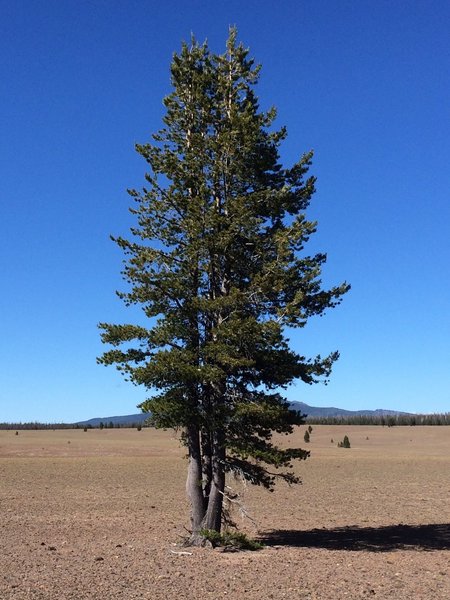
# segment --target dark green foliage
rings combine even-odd
[[[345,448],[349,448],[351,447],[349,439],[347,435],[345,435],[343,440],[342,442],[338,442],[338,447]]]
[[[319,279],[326,254],[307,255],[304,248],[317,226],[304,215],[315,189],[315,178],[308,173],[313,153],[305,153],[292,167],[284,168],[279,161],[279,146],[286,136],[286,129],[274,130],[275,110],[261,111],[254,89],[260,69],[236,40],[236,31],[232,28],[224,55],[212,54],[206,44],[183,44],[180,54],[174,56],[171,68],[173,92],[165,98],[164,126],[149,143],[135,146],[148,165],[145,189],[130,191],[136,223],[130,239],[114,238],[127,256],[123,273],[130,288],[119,294],[127,305],[141,305],[146,319],[144,325],[100,323],[103,341],[112,347],[98,361],[105,365],[114,364],[133,384],[145,386],[152,394],[139,406],[150,414],[153,426],[182,429],[189,456],[188,488],[193,508],[193,531],[203,528],[219,530],[227,471],[272,490],[277,477],[294,484],[300,480],[291,470],[293,459],[306,459],[309,453],[302,449],[281,449],[272,442],[272,432],[289,434],[304,418],[292,409],[278,391],[298,378],[308,384],[327,379],[338,352],[309,359],[289,348],[286,327],[304,327],[309,318],[337,305],[350,286],[344,284],[324,290]]]
[[[254,551],[262,549],[264,545],[258,541],[250,539],[242,532],[233,532],[226,530],[222,533],[212,530],[203,529],[199,532],[203,538],[211,543],[213,547],[223,547],[229,550],[247,550]]]
[[[306,430],[304,434],[304,439],[305,443],[309,443],[310,441],[310,434],[308,430]]]

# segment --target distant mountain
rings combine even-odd
[[[295,410],[307,415],[309,417],[341,417],[364,416],[385,416],[408,415],[409,413],[385,409],[365,410],[347,410],[334,407],[316,407],[310,406],[302,402],[291,402],[290,407]]]
[[[359,410],[355,411],[342,409],[333,407],[316,407],[310,406],[302,402],[291,402],[290,407],[295,410],[307,415],[309,417],[341,417],[364,416],[384,416],[407,415],[408,413],[384,409],[368,410]],[[87,426],[98,427],[101,422],[106,426],[110,424],[124,426],[141,423],[151,416],[147,413],[138,413],[136,414],[121,416],[99,417],[75,423],[80,426]]]
[[[106,426],[111,423],[115,426],[117,425],[124,426],[141,423],[147,419],[151,416],[147,413],[138,413],[136,414],[120,416],[100,417],[94,418],[84,421],[80,421],[75,423],[76,425],[98,427],[102,423]]]

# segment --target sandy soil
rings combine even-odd
[[[450,591],[450,427],[412,427],[396,428],[315,426],[311,435],[311,459],[298,465],[304,485],[290,488],[282,485],[272,494],[253,487],[245,488],[245,504],[258,528],[246,519],[241,527],[251,535],[265,539],[266,547],[260,552],[225,553],[207,549],[189,549],[189,554],[176,554],[182,549],[175,545],[182,537],[188,524],[188,509],[184,489],[185,468],[184,451],[170,432],[147,430],[110,430],[27,432],[0,431],[0,600],[95,600],[239,598],[332,600],[373,598],[402,600],[449,599]],[[286,443],[303,446],[304,426]],[[347,433],[352,449],[338,449],[336,444]]]

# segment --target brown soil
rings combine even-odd
[[[247,518],[242,523],[243,530],[266,541],[266,547],[260,552],[225,553],[209,549],[184,549],[177,546],[188,524],[188,508],[184,491],[185,460],[184,451],[171,433],[152,430],[26,431],[0,431],[0,600],[41,600],[224,599],[299,599],[332,600],[373,598],[403,600],[450,599],[450,427],[314,427],[311,435],[311,459],[298,465],[304,484],[290,488],[281,484],[273,494],[251,487],[243,489],[245,505],[257,525],[257,531]],[[292,439],[285,438],[288,444],[304,446],[302,426]],[[336,448],[346,433],[350,438],[352,449]]]

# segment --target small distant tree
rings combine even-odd
[[[308,432],[311,434],[313,430],[312,426],[310,424],[308,427]]]
[[[347,435],[345,435],[343,441],[338,443],[338,447],[346,448],[350,448],[351,447],[349,439]]]
[[[273,432],[292,434],[294,426],[303,423],[302,415],[292,410],[278,391],[298,378],[309,385],[327,378],[339,353],[309,359],[289,348],[285,328],[303,328],[309,318],[337,305],[349,287],[346,283],[324,290],[320,278],[325,253],[307,254],[304,247],[317,225],[304,215],[314,191],[315,178],[307,175],[313,152],[306,153],[289,169],[279,163],[279,146],[286,136],[286,129],[274,130],[275,109],[261,112],[254,88],[260,71],[231,28],[225,54],[212,54],[207,45],[193,40],[174,56],[171,68],[173,91],[165,99],[164,128],[154,135],[152,143],[135,146],[150,168],[143,191],[130,190],[136,222],[130,239],[114,238],[127,257],[123,274],[131,289],[120,294],[127,305],[141,305],[148,325],[100,323],[103,341],[113,346],[98,359],[104,365],[114,364],[134,383],[146,386],[153,394],[140,405],[157,427],[180,429],[188,452],[187,490],[191,504],[192,544],[203,542],[202,530],[220,532],[227,489],[224,483],[228,472],[271,490],[279,478],[293,484],[301,480],[291,471],[293,459],[306,459],[310,453],[300,448],[283,449],[272,443]]]
[[[306,430],[304,434],[304,439],[305,443],[309,443],[310,441],[310,434],[308,430]]]

